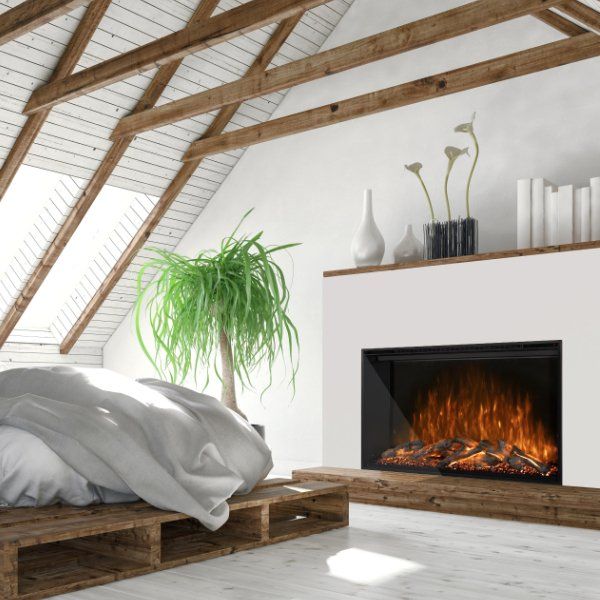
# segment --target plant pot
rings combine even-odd
[[[265,427],[264,425],[256,424],[251,424],[251,425],[263,440],[265,440]]]
[[[441,222],[434,221],[424,225],[424,238],[425,242],[424,257],[427,259],[436,259],[470,255],[478,253],[478,220],[471,218],[464,219],[460,218],[459,219]]]
[[[466,256],[473,255],[478,253],[478,220],[473,218],[458,219],[458,256]]]

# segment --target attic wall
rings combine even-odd
[[[474,182],[473,210],[481,225],[481,251],[514,248],[516,239],[516,179],[543,175],[553,182],[583,185],[590,176],[599,175],[600,155],[600,58],[275,141],[251,148],[179,245],[178,251],[191,256],[200,249],[214,247],[250,207],[256,208],[243,230],[263,230],[269,243],[302,242],[302,246],[292,251],[293,261],[281,259],[292,284],[292,316],[300,331],[301,353],[295,400],[286,385],[274,385],[261,403],[257,393],[243,392],[241,404],[253,421],[267,424],[267,436],[277,459],[303,464],[321,462],[322,416],[322,270],[351,266],[350,243],[360,218],[363,188],[374,188],[375,217],[387,243],[385,262],[391,262],[393,249],[402,236],[406,225],[412,223],[418,233],[428,214],[421,190],[412,174],[404,171],[404,164],[420,160],[440,216],[443,209],[444,146],[468,143],[452,130],[477,111],[477,126],[482,146],[481,163]],[[529,17],[302,86],[290,92],[275,115],[290,113],[561,38],[560,34]],[[326,45],[331,47],[466,3],[451,0],[356,0]],[[105,366],[136,377],[152,375],[152,369],[136,347],[130,319],[125,320],[105,348]],[[457,214],[464,213],[464,188],[469,162],[459,163],[452,178],[451,197]],[[418,296],[420,289],[406,289],[397,297],[398,311],[403,311],[403,295]],[[378,298],[374,296],[361,308],[366,312],[378,310]],[[444,312],[444,295],[453,293],[449,288],[440,291],[438,311]],[[480,285],[487,288],[495,283],[482,277]],[[208,391],[219,394],[218,382],[213,382]],[[260,374],[256,381],[259,388],[265,380]]]

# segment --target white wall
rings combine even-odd
[[[600,488],[600,471],[593,451],[600,415],[598,366],[600,362],[600,282],[593,274],[600,270],[600,249],[589,250],[394,271],[326,279],[324,289],[324,462],[329,466],[360,468],[361,388],[361,349],[376,348],[558,340],[563,342],[563,387],[562,402],[563,484]]]
[[[276,459],[319,463],[322,459],[322,270],[351,265],[349,246],[360,216],[363,187],[374,188],[376,217],[388,246],[385,260],[390,262],[392,250],[407,223],[422,224],[427,218],[426,207],[415,179],[402,165],[418,160],[424,163],[438,210],[442,211],[442,183],[445,166],[444,147],[449,144],[459,145],[467,140],[453,132],[454,126],[469,119],[476,109],[483,153],[474,185],[473,209],[481,224],[481,250],[510,248],[515,246],[515,193],[517,177],[543,176],[555,182],[581,184],[600,169],[600,60],[596,59],[550,71],[264,144],[249,149],[178,248],[181,253],[192,255],[200,248],[212,247],[230,231],[248,207],[256,207],[245,230],[264,229],[267,240],[272,243],[301,241],[304,245],[294,251],[292,315],[300,330],[302,350],[297,397],[291,402],[287,387],[272,388],[261,405],[255,394],[245,394],[241,404],[253,420],[265,423]],[[530,17],[301,86],[288,94],[276,116],[334,101],[560,38],[558,33]],[[466,3],[455,0],[356,0],[328,42],[331,47]],[[105,365],[136,377],[152,372],[133,341],[131,321],[127,319],[105,348]],[[456,169],[452,193],[458,213],[461,209],[467,161]]]

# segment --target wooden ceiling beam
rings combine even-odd
[[[82,5],[86,4],[90,0],[27,0],[0,15],[0,44],[4,44],[21,36],[47,23],[60,16],[69,12]]]
[[[542,11],[563,0],[479,0],[463,6],[388,30],[279,67],[178,100],[122,119],[114,131],[111,139],[136,134],[221,108],[228,104],[244,101],[312,81],[458,36],[495,25],[505,21]]]
[[[202,160],[185,162],[167,189],[163,194],[117,262],[86,307],[61,344],[60,351],[63,355],[69,353],[103,303],[119,281],[135,257],[144,245],[153,231],[199,167]],[[250,77],[260,71],[266,69],[301,19],[303,14],[298,14],[283,21],[277,28],[251,66],[244,77]],[[239,108],[242,103],[238,103],[221,109],[203,136],[209,137],[216,136],[222,133]]]
[[[50,81],[61,79],[71,73],[80,59],[112,0],[93,0],[76,29],[62,55],[52,75]],[[49,108],[45,109],[27,119],[0,170],[0,201],[3,198],[10,185],[38,135],[50,112]]]
[[[202,157],[245,147],[373,114],[464,91],[594,57],[600,56],[600,37],[593,33],[588,33],[494,59],[470,66],[428,77],[396,86],[276,119],[260,124],[198,141],[193,143],[184,157],[184,161],[195,161]]]
[[[8,312],[0,327],[0,347],[4,344],[75,232],[91,206],[102,190],[133,139],[133,137],[121,139],[113,143],[96,171],[82,192],[67,219],[61,227],[52,243],[46,251],[25,285],[21,293]],[[134,110],[139,111],[152,107],[158,100],[182,61],[180,60],[167,64],[159,69]],[[190,20],[190,26],[209,19],[220,0],[202,0]],[[39,119],[44,120],[50,110],[45,109],[29,118],[26,126],[33,130]],[[95,0],[95,2],[109,4],[111,0]],[[90,5],[89,12],[94,6]]]
[[[598,34],[600,34],[600,13],[588,6],[577,0],[568,0],[567,2],[563,1],[557,8],[564,14],[576,20],[595,31]]]
[[[534,16],[539,20],[552,27],[558,31],[570,37],[588,32],[588,30],[567,19],[553,11],[548,10],[546,11],[541,11]]]
[[[213,17],[207,21],[174,33],[60,80],[41,87],[34,92],[24,111],[28,115],[91,92],[132,76],[155,68],[217,44],[230,40],[264,26],[296,15],[327,2],[327,0],[250,0],[250,1]]]

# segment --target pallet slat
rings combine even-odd
[[[35,600],[181,565],[208,559],[346,526],[348,522],[348,493],[345,485],[322,482],[300,482],[279,479],[262,482],[248,495],[229,499],[230,518],[222,528],[215,532],[209,531],[196,520],[177,512],[160,510],[142,502],[84,507],[57,506],[40,508],[0,509],[0,598],[7,600]]]

